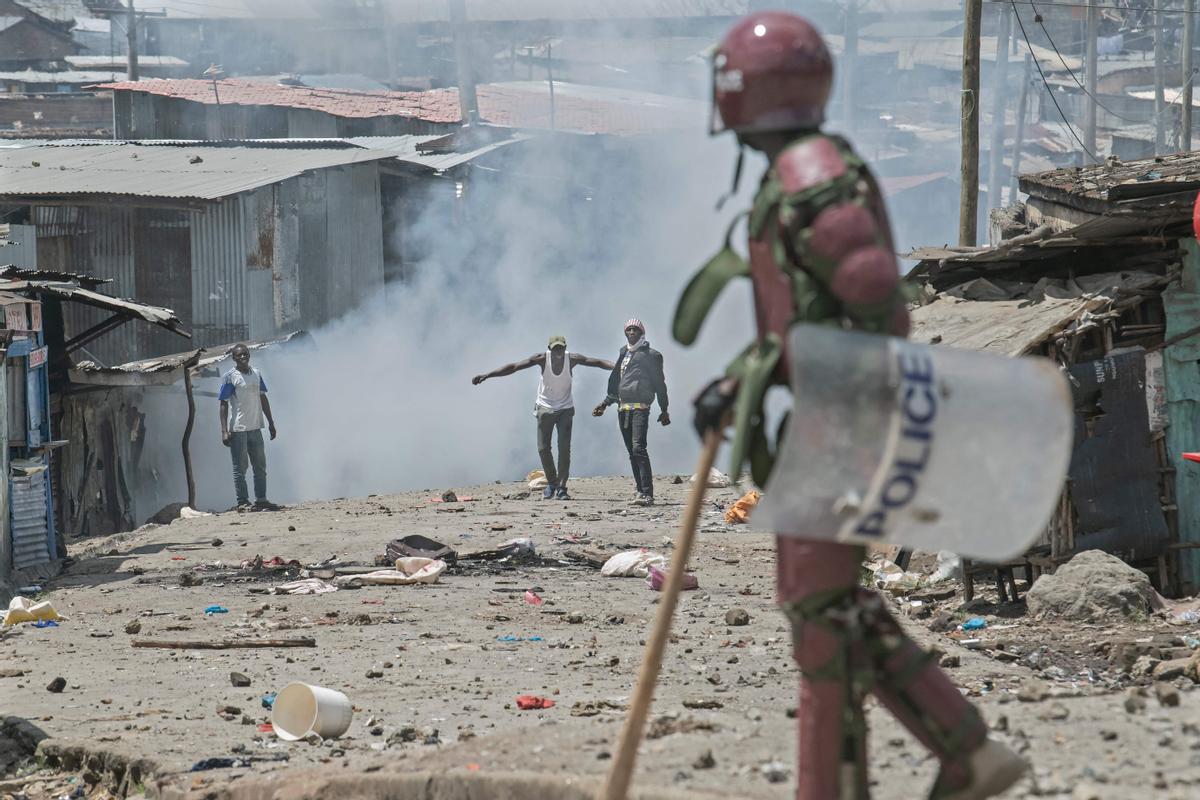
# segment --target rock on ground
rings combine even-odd
[[[1148,576],[1115,557],[1097,550],[1079,553],[1054,573],[1040,576],[1027,593],[1028,610],[1035,615],[1047,615],[1076,620],[1094,620],[1117,614],[1126,616],[1149,612],[1154,592]]]

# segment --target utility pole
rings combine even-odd
[[[842,88],[843,122],[846,134],[853,134],[856,129],[856,93],[858,45],[858,0],[846,0],[844,16],[844,56],[842,64]]]
[[[471,62],[471,49],[469,41],[465,0],[449,0],[450,15],[454,33],[461,118],[464,125],[469,125],[478,119],[478,107],[476,91]]]
[[[1005,138],[1007,97],[1009,41],[1012,23],[1008,7],[1001,5],[999,9],[999,23],[995,85],[993,93],[991,137],[989,152],[989,169],[988,192],[989,208],[1002,208],[1003,166],[1003,147]]]
[[[1086,84],[1087,90],[1085,124],[1085,140],[1087,152],[1084,156],[1084,164],[1091,157],[1088,153],[1097,154],[1097,104],[1096,100],[1098,59],[1098,38],[1100,13],[1097,3],[1101,0],[1093,0],[1087,5],[1086,16]]]
[[[974,247],[977,243],[979,188],[979,105],[980,83],[980,47],[982,0],[964,0],[965,14],[963,37],[963,58],[961,134],[959,246]]]
[[[1032,77],[1032,58],[1026,53],[1024,63],[1024,68],[1021,91],[1018,106],[1012,158],[1012,170],[1010,192],[1010,201],[1015,203],[1019,192],[1019,180],[1021,172],[1021,162],[1029,93]]]
[[[1183,86],[1181,100],[1182,104],[1181,123],[1181,151],[1186,152],[1191,152],[1192,133],[1193,72],[1194,68],[1193,56],[1195,23],[1195,0],[1184,0],[1184,26],[1183,33],[1182,74]]]
[[[1153,41],[1154,45],[1154,108],[1155,138],[1154,151],[1155,155],[1162,155],[1165,149],[1165,82],[1164,69],[1163,0],[1154,0],[1154,13],[1152,18],[1154,27]]]
[[[126,29],[128,45],[127,78],[130,82],[139,80],[138,56],[137,15],[134,6],[134,0],[127,0],[127,22]]]

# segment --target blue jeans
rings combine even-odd
[[[238,505],[249,504],[246,476],[247,462],[253,467],[255,499],[259,501],[266,500],[266,457],[262,429],[250,431],[230,432],[230,449],[232,458],[235,489]]]

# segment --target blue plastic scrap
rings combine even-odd
[[[987,627],[987,623],[985,619],[980,617],[975,617],[968,620],[961,625],[963,631],[971,631],[980,630]]]
[[[219,605],[211,605],[204,609],[204,613],[207,615],[220,614],[228,613],[228,609],[223,607]]]
[[[56,621],[48,620],[40,620],[33,623],[33,627],[37,628],[41,628],[58,627],[58,623]]]
[[[270,709],[272,708],[276,698],[276,693],[271,693],[264,695],[261,699],[261,704],[263,708]]]

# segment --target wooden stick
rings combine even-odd
[[[706,437],[696,473],[696,477],[674,545],[673,556],[660,602],[654,628],[646,644],[640,672],[614,761],[602,797],[606,800],[625,800],[631,782],[637,755],[671,627],[701,512],[708,479],[722,440],[720,431],[710,431]]]
[[[169,640],[134,640],[131,645],[136,648],[189,649],[212,649],[216,650],[229,649],[258,648],[316,647],[315,639],[309,638],[296,638],[294,639],[229,639],[212,641],[190,640],[173,641]]]

